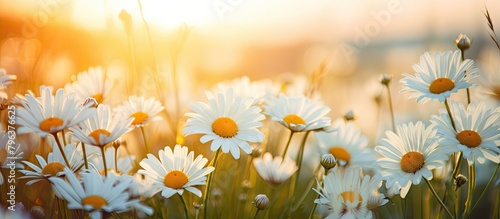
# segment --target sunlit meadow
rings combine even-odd
[[[374,1],[263,1],[227,0],[199,1],[110,0],[104,1],[30,0],[14,1],[0,0],[0,198],[0,218],[319,218],[499,218],[500,194],[500,32],[500,6],[499,2],[382,0]]]

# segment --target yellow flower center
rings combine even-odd
[[[338,146],[334,146],[329,149],[329,153],[330,153],[337,159],[343,160],[347,162],[349,162],[349,161],[351,157],[350,153],[345,149],[342,147]]]
[[[180,189],[188,182],[188,178],[184,172],[175,170],[170,172],[164,177],[164,183],[167,187],[175,189]]]
[[[130,116],[135,118],[134,119],[132,123],[134,125],[142,124],[144,122],[148,119],[148,114],[147,114],[143,112],[137,112],[133,114]]]
[[[97,102],[98,103],[100,104],[102,102],[103,98],[103,94],[99,93],[91,96],[91,97],[95,99]]]
[[[235,121],[230,118],[224,117],[223,117],[216,119],[212,124],[212,131],[218,135],[225,138],[230,138],[236,135],[238,131],[238,127]]]
[[[99,129],[95,130],[88,135],[93,138],[95,141],[97,145],[101,145],[101,143],[99,139],[101,134],[105,134],[108,138],[109,137],[111,133],[108,131],[104,129]]]
[[[345,192],[344,192],[340,194],[341,196],[344,200],[344,202],[348,202],[348,201],[352,203],[353,202],[355,201],[355,193],[352,191],[347,191]],[[358,194],[358,199],[356,199],[360,202],[362,201],[362,197]]]
[[[300,125],[299,124],[305,125],[306,123],[301,117],[295,114],[290,114],[283,117],[283,120],[286,124],[287,122],[288,127],[290,127],[290,124]]]
[[[400,165],[401,169],[405,172],[410,173],[414,173],[421,169],[424,165],[425,161],[423,154],[419,152],[408,152],[401,158]]]
[[[102,207],[107,205],[107,204],[106,200],[99,196],[95,195],[91,195],[82,199],[82,205],[90,205],[95,209],[101,209]]]
[[[57,127],[63,125],[63,120],[59,118],[55,117],[51,117],[44,120],[40,123],[39,127],[42,131],[49,132],[50,132],[53,127]]]
[[[42,170],[42,174],[47,175],[47,174],[52,176],[56,176],[58,173],[63,171],[65,166],[58,162],[51,162],[53,163],[48,163]]]
[[[463,145],[465,145],[470,148],[474,148],[479,146],[481,144],[482,140],[481,136],[476,132],[471,130],[465,130],[459,133],[458,133],[456,137],[459,142]]]
[[[454,87],[455,86],[453,81],[447,78],[438,78],[431,83],[429,87],[429,91],[434,94],[439,94],[448,91],[452,90]]]

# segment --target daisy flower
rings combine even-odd
[[[150,215],[154,212],[150,207],[140,204],[138,199],[130,199],[129,195],[126,190],[132,181],[131,179],[119,181],[117,176],[110,174],[107,178],[94,171],[90,171],[82,174],[82,182],[80,182],[75,174],[67,168],[64,168],[64,172],[67,181],[61,178],[53,177],[49,179],[52,183],[52,188],[58,192],[54,193],[68,202],[67,209],[82,209],[90,213],[91,218],[102,218],[102,212],[106,212],[110,213],[115,212],[123,212],[128,210],[131,208],[135,208],[146,213],[146,214]]]
[[[235,159],[239,159],[240,155],[240,148],[247,154],[251,154],[252,150],[249,142],[262,142],[265,136],[257,129],[263,125],[259,121],[265,119],[264,115],[260,113],[261,109],[256,106],[252,106],[253,99],[249,98],[244,99],[238,96],[234,96],[232,88],[223,93],[216,93],[215,96],[210,92],[206,92],[208,103],[200,102],[190,107],[195,113],[186,113],[186,116],[190,117],[184,125],[182,132],[186,135],[197,134],[204,134],[200,139],[201,144],[212,141],[210,149],[215,152],[222,147],[222,152],[226,153],[230,152]]]
[[[84,106],[74,98],[74,93],[66,94],[63,89],[58,89],[55,96],[52,96],[51,87],[41,87],[40,90],[41,96],[37,98],[30,94],[26,94],[26,102],[20,102],[23,108],[17,108],[17,118],[16,123],[21,126],[17,129],[17,134],[22,134],[32,132],[37,133],[40,137],[44,137],[50,134],[55,134],[60,131],[74,126],[80,123],[84,120],[90,117],[95,113],[95,109]]]
[[[269,103],[265,106],[265,113],[273,118],[273,120],[278,122],[289,129],[293,132],[297,132],[315,130],[322,130],[328,128],[331,123],[331,119],[326,115],[330,112],[330,108],[322,105],[322,104],[315,102],[308,98],[303,96],[299,97],[292,97],[281,94],[278,99]]]
[[[57,145],[53,141],[52,146],[53,152],[49,153],[46,161],[41,155],[35,155],[36,158],[40,166],[38,166],[28,161],[21,161],[26,165],[30,167],[34,171],[26,170],[20,170],[25,176],[20,177],[20,179],[31,179],[25,185],[31,185],[42,180],[51,178],[52,177],[56,177],[63,176],[64,172],[63,171],[66,166],[64,159]],[[76,144],[69,144],[64,147],[64,151],[66,155],[69,155],[68,158],[70,164],[69,168],[73,171],[77,170],[83,166],[83,156],[81,152],[76,150]]]
[[[440,116],[433,115],[431,122],[436,125],[437,134],[440,139],[439,142],[440,146],[448,148],[452,151],[461,151],[471,166],[475,159],[481,164],[487,159],[495,163],[500,163],[500,149],[497,147],[500,146],[500,108],[488,108],[484,102],[474,102],[466,107],[461,102],[450,101],[450,110],[454,120],[456,131],[452,125],[449,116],[446,110],[442,110]]]
[[[79,128],[75,127],[70,129],[75,137],[82,142],[88,145],[92,145],[100,147],[103,147],[112,142],[116,140],[123,135],[131,130],[129,127],[133,120],[133,118],[124,119],[121,115],[112,115],[111,108],[107,105],[100,104],[97,108],[97,113],[93,116],[81,123]]]
[[[324,178],[324,186],[320,187],[320,191],[313,189],[315,191],[319,194],[319,198],[315,200],[315,203],[326,205],[329,207],[329,215],[325,218],[373,218],[373,214],[372,210],[387,203],[384,195],[379,193],[378,190],[382,184],[382,180],[377,176],[372,178],[368,175],[362,176],[362,172],[360,168],[348,168],[343,171],[332,171]]]
[[[85,99],[91,97],[95,99],[99,104],[103,102],[104,98],[106,97],[110,90],[112,86],[111,79],[107,78],[101,67],[91,67],[86,71],[82,72],[77,75],[77,80],[71,83],[66,84],[64,88],[68,93],[73,92],[76,94],[76,98],[81,102],[85,101]]]
[[[277,186],[281,184],[293,175],[297,171],[298,167],[293,160],[286,157],[284,160],[281,156],[272,157],[271,153],[267,152],[261,158],[257,158],[253,159],[253,163],[256,170],[263,179],[268,183],[274,186]]]
[[[391,131],[386,131],[387,138],[383,138],[379,144],[382,144],[374,149],[383,157],[376,160],[380,168],[380,172],[384,180],[386,180],[386,187],[391,188],[396,182],[402,187],[400,195],[403,199],[408,192],[412,183],[417,186],[421,181],[422,177],[430,181],[433,176],[431,171],[436,168],[441,167],[448,158],[447,154],[439,145],[435,138],[437,132],[432,125],[426,127],[420,120],[416,123],[411,123],[399,125],[395,133]]]
[[[5,70],[6,69],[0,68],[0,102],[2,99],[6,99],[8,98],[7,93],[4,92],[5,86],[12,83],[12,81],[17,79],[17,76],[15,75],[8,75]]]
[[[338,160],[341,165],[357,166],[361,166],[365,169],[373,168],[373,164],[376,159],[375,153],[372,149],[368,148],[368,141],[366,137],[362,135],[360,129],[353,123],[347,123],[341,118],[335,120],[331,128],[337,131],[333,132],[316,132],[315,136],[322,154],[331,154]]]
[[[147,99],[141,95],[140,97],[134,96],[130,96],[128,101],[119,106],[114,109],[115,112],[124,116],[124,118],[133,118],[132,125],[139,127],[146,125],[150,121],[157,121],[162,119],[158,114],[165,109],[164,108],[160,102],[153,97]]]
[[[458,50],[452,53],[451,51],[443,53],[438,52],[433,55],[428,52],[424,53],[420,58],[420,63],[413,65],[413,69],[416,71],[416,75],[404,74],[405,78],[401,79],[400,82],[403,86],[402,92],[407,92],[411,93],[410,98],[417,98],[417,102],[421,101],[424,103],[430,100],[437,100],[442,103],[446,99],[450,97],[451,93],[456,93],[460,89],[470,88],[473,84],[470,80],[476,77],[478,69],[473,65],[474,61],[467,59],[461,62],[461,52]]]
[[[208,160],[201,155],[194,158],[194,152],[192,151],[188,153],[188,148],[184,146],[176,145],[173,151],[170,147],[166,147],[158,152],[160,160],[151,154],[146,155],[149,158],[145,158],[139,163],[142,168],[137,172],[154,180],[150,194],[153,195],[161,191],[161,195],[166,198],[169,198],[176,193],[180,195],[186,190],[201,198],[202,192],[194,186],[205,185],[206,176],[214,170],[214,167],[203,167],[207,164]]]

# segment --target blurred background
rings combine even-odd
[[[103,66],[116,84],[115,93],[154,95],[155,88],[152,84],[153,72],[159,72],[165,85],[165,103],[170,103],[172,81],[171,72],[177,70],[181,100],[181,112],[188,111],[187,106],[200,99],[203,89],[209,89],[217,82],[247,75],[253,80],[267,78],[286,81],[288,77],[300,76],[307,77],[323,63],[327,63],[327,74],[322,80],[320,90],[324,97],[323,101],[332,108],[331,117],[341,116],[350,108],[357,114],[359,126],[369,135],[377,136],[390,125],[385,97],[378,103],[372,100],[385,92],[378,82],[381,73],[394,75],[391,90],[396,107],[398,123],[421,118],[427,119],[441,107],[440,103],[417,104],[398,91],[402,88],[398,82],[403,72],[414,73],[412,65],[419,62],[420,55],[425,52],[456,50],[454,41],[460,33],[466,34],[474,41],[464,57],[473,59],[485,71],[498,72],[498,51],[489,37],[489,31],[484,14],[487,7],[494,23],[500,28],[500,1],[456,1],[362,0],[358,1],[338,0],[278,0],[274,1],[256,0],[213,0],[205,1],[141,0],[94,0],[80,1],[58,0],[24,0],[14,1],[0,0],[0,66],[10,74],[18,74],[18,80],[9,91],[11,95],[32,89],[36,94],[39,85],[54,85],[57,89],[72,80],[77,73],[98,65]],[[380,113],[384,128],[373,127]],[[111,99],[119,103],[126,98]]]

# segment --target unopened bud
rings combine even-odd
[[[458,188],[467,183],[468,179],[464,176],[465,175],[459,174],[455,180],[456,187]]]
[[[252,185],[250,181],[248,180],[244,180],[242,183],[243,192],[247,192],[252,189]]]
[[[247,202],[248,198],[248,195],[245,193],[241,193],[238,197],[238,201],[243,203]]]
[[[118,139],[112,142],[112,146],[116,149],[118,149],[121,145],[122,143],[120,139]]]
[[[327,171],[332,168],[336,166],[336,160],[334,156],[332,154],[328,153],[329,154],[324,154],[321,156],[321,160],[320,162],[321,164],[325,169]]]
[[[130,34],[132,29],[132,21],[131,14],[124,10],[121,10],[118,17],[122,23],[124,29],[126,33],[126,34]]]
[[[268,207],[269,203],[269,201],[268,197],[264,194],[258,194],[255,198],[253,204],[258,210],[262,210]]]
[[[89,98],[86,98],[83,105],[86,106],[88,106],[90,108],[97,108],[98,104],[99,104],[96,99],[92,97],[87,97]]]
[[[201,204],[199,204],[195,202],[193,202],[193,206],[195,210],[198,210],[202,208],[204,206]]]
[[[455,43],[458,48],[463,51],[469,49],[471,44],[471,41],[469,37],[468,39],[468,36],[464,34],[460,34],[455,41]]]
[[[252,149],[251,156],[254,158],[260,157],[263,151],[261,147],[258,145],[254,145],[256,146],[252,146]]]
[[[347,121],[352,121],[356,119],[354,118],[356,118],[354,113],[352,109],[348,110],[344,115],[344,119]]]
[[[387,86],[391,81],[392,79],[392,75],[386,74],[384,74],[381,76],[380,83],[382,83],[382,84]]]

